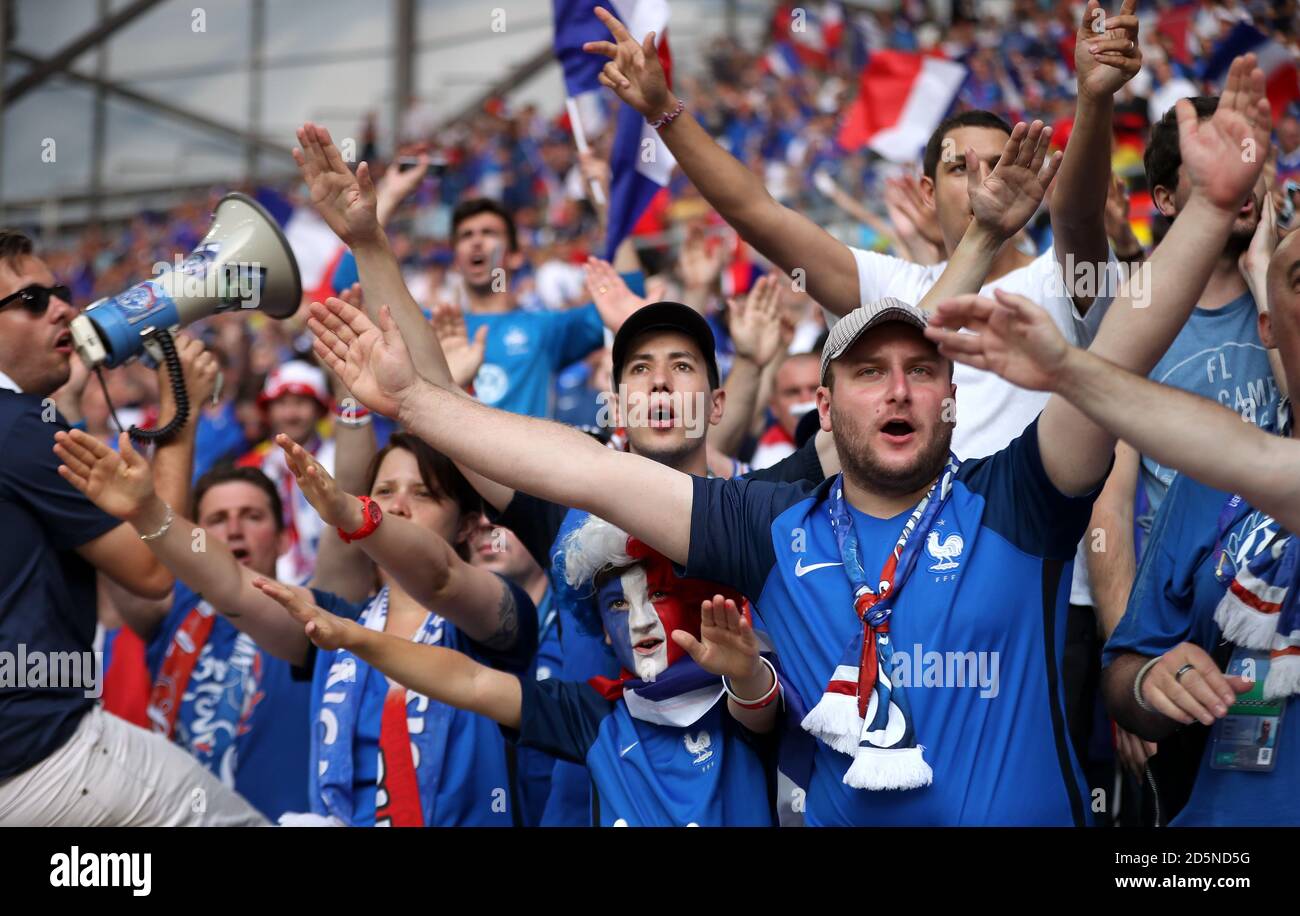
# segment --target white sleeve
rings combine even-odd
[[[868,303],[884,297],[894,297],[916,305],[933,284],[944,265],[921,265],[896,257],[849,246],[857,263],[859,282],[859,305]]]
[[[1059,264],[1053,247],[1036,258],[1025,270],[1023,289],[1014,287],[1020,284],[993,284],[1024,295],[1045,308],[1071,344],[1084,348],[1090,345],[1114,297],[1118,284],[1118,262],[1112,250],[1108,249],[1108,262],[1101,272],[1092,264],[1073,264],[1069,272]],[[1080,313],[1070,293],[1070,289],[1077,289],[1083,294],[1093,293],[1093,300],[1085,315]]]

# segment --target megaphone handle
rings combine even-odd
[[[133,425],[128,432],[133,440],[162,444],[168,443],[185,424],[189,418],[190,406],[182,367],[170,331],[166,329],[160,329],[149,335],[149,339],[157,343],[162,352],[164,362],[167,367],[176,407],[176,414],[167,424],[158,429],[146,430]]]

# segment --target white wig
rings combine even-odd
[[[628,534],[621,529],[598,517],[591,515],[567,536],[563,545],[566,581],[575,588],[591,583],[599,572],[608,569],[616,569],[629,566],[636,562],[627,552]]]

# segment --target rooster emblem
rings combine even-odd
[[[962,537],[956,533],[949,534],[941,542],[939,532],[931,531],[928,535],[926,546],[927,551],[937,562],[929,567],[930,571],[940,572],[955,569],[959,564],[957,558],[961,555],[964,545]]]
[[[693,736],[688,730],[684,736],[684,743],[686,751],[694,757],[693,764],[698,766],[709,760],[713,753],[710,749],[711,743],[711,737],[708,731],[702,730]]]

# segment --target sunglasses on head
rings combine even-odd
[[[34,316],[43,316],[47,310],[51,297],[56,297],[68,304],[72,302],[70,289],[65,285],[59,285],[48,287],[32,284],[0,300],[0,309],[5,308],[15,301]]]

